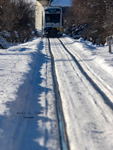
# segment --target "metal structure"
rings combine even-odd
[[[113,36],[108,36],[106,39],[106,41],[109,46],[109,51],[111,54],[111,46],[113,43]]]
[[[62,12],[62,8],[60,7],[46,7],[43,12],[43,17],[41,18],[43,18],[42,22],[43,20],[42,28],[42,32],[43,36],[54,37],[58,37],[62,36],[63,32],[63,25]]]

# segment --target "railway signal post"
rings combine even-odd
[[[113,43],[113,36],[108,36],[106,39],[106,41],[109,46],[109,53],[111,53],[111,46]]]

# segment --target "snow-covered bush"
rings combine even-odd
[[[0,33],[1,37],[2,37],[7,41],[11,43],[24,42],[28,41],[30,39],[34,36],[39,36],[36,30],[35,31],[35,26],[34,9],[34,5],[33,7],[32,3],[29,3],[22,0],[17,1],[11,0],[0,0]]]
[[[78,39],[83,36],[82,35],[82,34],[84,30],[87,26],[87,24],[81,25],[82,26],[78,26],[76,25],[74,23],[70,29],[68,28],[64,30],[65,34],[66,34],[74,38],[74,39]]]
[[[88,26],[83,32],[82,30],[82,35],[80,32],[79,34],[77,33],[77,36],[80,35],[85,39],[91,40],[93,43],[100,44],[104,45],[106,41],[106,37],[110,35],[113,35],[113,4],[112,0],[105,1],[103,0],[94,0],[96,1],[90,0],[72,0],[72,5],[70,8],[69,7],[65,16],[65,25],[66,29],[72,29],[72,24],[77,24],[75,25],[80,26],[87,23],[88,25]],[[74,29],[74,31],[70,34],[72,35],[79,31]]]
[[[9,43],[1,36],[0,37],[0,49],[7,49],[9,47]]]

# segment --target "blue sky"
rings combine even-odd
[[[71,4],[71,0],[54,0],[52,3],[52,5],[56,5],[65,6],[70,6]]]
[[[71,0],[54,0],[52,3],[52,5],[57,6],[55,5],[66,6],[70,6],[71,4]],[[36,0],[27,0],[33,2],[35,4],[36,4]]]

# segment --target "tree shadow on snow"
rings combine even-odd
[[[5,148],[7,148],[7,150],[13,150],[13,149],[18,150],[47,150],[46,145],[48,132],[47,134],[45,122],[50,122],[52,121],[43,114],[47,111],[47,107],[44,107],[44,104],[42,104],[42,101],[41,96],[43,93],[47,94],[50,90],[49,88],[43,87],[42,88],[41,84],[44,79],[41,77],[41,73],[40,71],[44,63],[48,61],[50,59],[40,51],[44,48],[44,46],[42,40],[38,46],[39,51],[33,53],[32,56],[33,61],[30,65],[31,70],[27,75],[26,73],[26,78],[23,84],[19,87],[16,100],[10,103],[7,103],[7,108],[11,109],[10,110],[10,115],[8,116],[0,116],[1,120],[0,126],[1,130],[3,127],[3,133],[1,134],[2,129],[1,131],[0,129],[0,140],[3,141],[1,146],[0,147],[1,148],[3,147],[4,149],[1,150],[6,150]],[[45,105],[48,105],[46,101]]]

